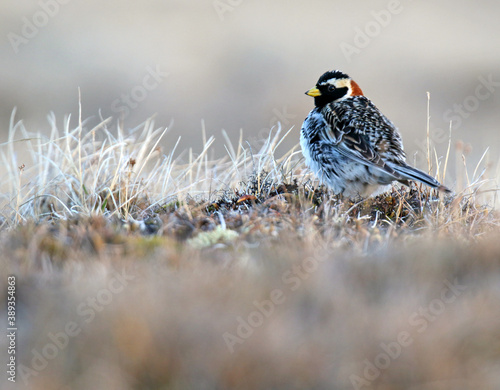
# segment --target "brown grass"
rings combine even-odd
[[[100,129],[55,131],[47,141],[26,133],[21,124],[14,125],[4,158],[7,169],[0,240],[1,300],[6,302],[6,275],[17,275],[17,387],[33,389],[399,389],[403,390],[500,389],[500,316],[500,250],[498,213],[483,200],[493,185],[480,175],[470,175],[469,185],[448,198],[420,186],[396,189],[372,199],[355,201],[336,198],[301,170],[300,154],[293,150],[276,159],[275,155],[282,136],[277,132],[257,151],[240,141],[237,147],[228,144],[228,158],[212,161],[207,157],[211,140],[199,155],[189,152],[179,157],[165,156],[158,147],[162,132],[148,122],[133,142],[123,135],[113,136],[104,121]],[[17,132],[33,150],[24,162],[14,160]],[[0,345],[6,351],[5,337]]]

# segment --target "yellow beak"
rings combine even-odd
[[[310,96],[315,97],[321,96],[321,93],[318,88],[314,87],[312,88],[306,92],[306,95]]]

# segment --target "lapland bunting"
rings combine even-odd
[[[415,180],[444,192],[451,192],[431,176],[407,164],[400,134],[394,124],[380,112],[378,108],[364,95],[359,85],[346,74],[338,70],[325,72],[319,79],[315,87],[306,92],[307,95],[314,97],[315,107],[306,118],[301,129],[300,143],[306,164],[320,180],[336,193],[350,198],[374,196],[388,190],[394,180],[409,186],[409,180]]]

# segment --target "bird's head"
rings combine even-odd
[[[338,70],[330,71],[323,74],[319,79],[316,86],[307,91],[306,94],[315,98],[315,104],[318,108],[326,105],[326,104],[344,99],[352,96],[363,95],[363,92],[356,82],[351,79],[348,75]]]

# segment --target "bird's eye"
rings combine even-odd
[[[328,92],[332,92],[336,89],[335,86],[331,85],[329,85],[328,88]]]

